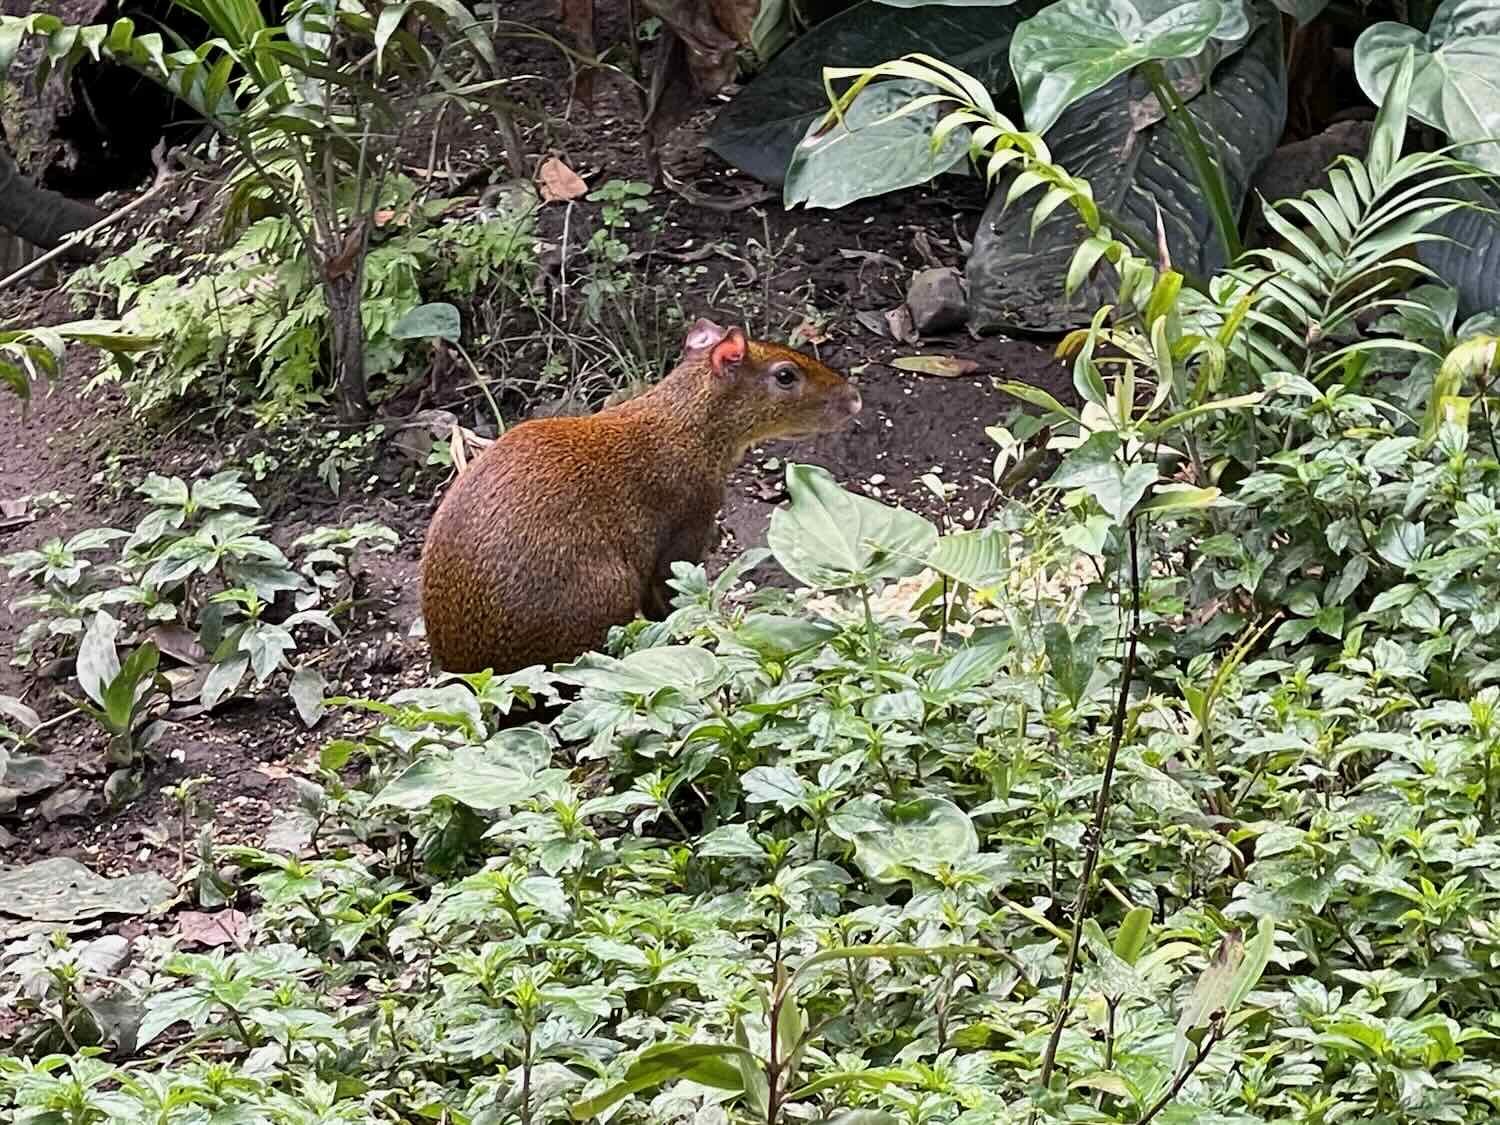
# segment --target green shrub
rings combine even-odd
[[[139,410],[160,409],[190,401],[212,403],[223,414],[250,406],[259,425],[282,423],[328,400],[333,390],[326,361],[331,331],[321,287],[310,271],[289,219],[274,217],[257,220],[227,250],[182,256],[171,255],[163,242],[143,239],[129,253],[74,272],[67,284],[78,309],[111,308],[130,332],[160,340],[159,347],[138,355],[135,364],[106,363],[95,379],[120,383]],[[389,219],[366,256],[362,306],[369,377],[380,393],[391,394],[422,371],[408,356],[414,345],[391,336],[390,330],[412,307],[439,296],[490,299],[497,290],[513,296],[530,288],[536,272],[532,211],[522,204],[482,220],[443,221],[453,202],[415,199],[410,182],[400,181],[390,202]]]

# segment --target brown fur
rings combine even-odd
[[[610,627],[630,621],[638,612],[656,620],[668,613],[670,565],[675,560],[699,561],[710,546],[728,475],[752,444],[773,438],[804,435],[838,428],[858,411],[858,395],[842,376],[807,355],[699,321],[689,343],[678,366],[649,392],[590,416],[530,420],[505,433],[460,476],[437,509],[429,528],[422,560],[422,607],[433,658],[444,671],[512,671],[529,665],[562,663],[603,645]],[[794,393],[777,385],[774,366],[790,359],[803,375]]]

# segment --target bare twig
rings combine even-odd
[[[144,193],[108,214],[92,225],[66,238],[57,246],[0,280],[0,291],[37,271],[43,266],[65,254],[76,245],[95,233],[112,225],[137,210],[156,197],[169,181],[171,171],[170,164],[164,156],[165,142],[163,138],[152,151],[152,159],[157,171],[152,186]]]
[[[1091,895],[1091,884],[1102,847],[1106,820],[1110,811],[1112,779],[1123,737],[1131,687],[1136,665],[1138,636],[1140,631],[1140,577],[1137,530],[1133,517],[1127,525],[1132,602],[1131,621],[1125,661],[1122,669],[1108,752],[1088,836],[1088,843],[1073,911],[1070,946],[1058,1002],[1058,1011],[1043,1056],[1039,1082],[1045,1087],[1049,1084],[1055,1065],[1059,1043],[1070,1012],[1071,993],[1079,956],[1083,926]]]
[[[1171,1084],[1158,1100],[1140,1118],[1136,1125],[1145,1125],[1158,1115],[1176,1096],[1188,1079],[1204,1061],[1219,1040],[1222,1029],[1222,1016],[1211,1024],[1202,1041],[1195,1057],[1187,1062],[1179,1071]]]
[[[778,195],[774,189],[762,186],[749,189],[733,197],[719,198],[705,195],[684,182],[678,180],[663,168],[661,178],[663,183],[673,192],[696,207],[717,212],[736,212],[758,203],[774,200]]]

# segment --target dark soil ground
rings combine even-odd
[[[957,181],[836,212],[785,212],[774,202],[727,211],[698,207],[659,188],[652,202],[666,211],[658,247],[676,253],[718,245],[675,296],[684,313],[768,324],[779,339],[805,320],[818,324],[822,359],[856,374],[866,409],[848,432],[756,450],[734,476],[722,518],[724,535],[711,566],[764,541],[770,514],[783,497],[781,467],[788,459],[822,464],[848,487],[913,508],[944,524],[973,526],[995,497],[989,479],[994,447],[983,431],[1016,406],[995,387],[1008,379],[1040,385],[1066,399],[1069,380],[1046,342],[954,336],[905,345],[869,332],[855,314],[884,312],[900,305],[911,270],[935,263],[962,265],[960,239],[970,238],[984,200],[976,186]],[[261,694],[173,724],[143,794],[118,813],[103,808],[104,748],[95,728],[79,717],[63,718],[42,735],[42,752],[65,775],[62,784],[0,809],[0,853],[11,864],[67,853],[103,875],[150,868],[173,878],[178,874],[178,807],[162,790],[187,776],[210,775],[205,790],[219,840],[261,841],[277,817],[293,807],[292,778],[325,740],[369,720],[332,713],[312,732],[302,727],[282,683]],[[150,471],[189,477],[225,466],[225,443],[190,426],[144,426],[131,419],[118,392],[83,392],[95,360],[79,349],[52,394],[39,396],[24,417],[14,398],[0,396],[0,513],[0,556],[96,525],[131,527],[139,514],[126,489]],[[394,482],[334,495],[314,480],[279,481],[268,503],[279,542],[310,526],[376,518],[401,534],[395,554],[363,556],[358,607],[343,639],[320,655],[331,692],[376,696],[423,679],[429,670],[425,642],[410,634],[417,615],[417,566],[421,539],[444,482],[429,475],[412,490]],[[592,185],[645,176],[629,99],[605,87],[592,112],[580,108],[531,137],[532,159],[557,154]],[[728,197],[757,187],[698,146],[707,111],[676,133],[662,154],[669,173],[706,194]],[[444,122],[435,148],[457,175],[500,162],[498,142],[483,122]],[[74,315],[60,292],[34,289],[0,296],[0,324],[56,323]],[[0,665],[0,694],[20,695],[47,717],[67,714],[56,693],[67,681]],[[212,194],[213,184],[197,177],[169,192],[160,207],[132,219],[132,232],[190,222],[196,210],[182,199]],[[954,354],[978,365],[967,377],[939,378],[902,373],[887,364],[895,355]],[[4,608],[22,590],[0,576],[0,655],[7,655],[29,615]],[[541,75],[544,88],[566,90],[554,63],[530,47],[514,65]],[[71,498],[63,506],[38,511],[33,498],[56,492]],[[564,207],[545,212],[543,236],[557,237]],[[944,499],[920,481],[932,474],[952,486]],[[778,252],[756,256],[746,249],[769,242]],[[543,6],[526,0],[517,19]],[[585,218],[596,205],[577,203]]]

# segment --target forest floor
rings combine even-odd
[[[935,264],[962,266],[961,239],[971,238],[985,198],[978,184],[953,180],[835,212],[785,212],[775,200],[730,211],[699,207],[661,188],[651,198],[664,211],[655,240],[668,252],[715,245],[698,269],[673,273],[674,298],[687,319],[705,315],[784,338],[800,323],[815,321],[817,349],[825,362],[855,374],[866,407],[845,433],[755,449],[731,481],[712,569],[746,548],[763,544],[770,514],[784,498],[782,465],[788,460],[821,464],[846,487],[921,511],[942,525],[974,526],[994,501],[989,472],[996,448],[984,432],[1017,406],[996,385],[1010,380],[1039,385],[1067,401],[1071,382],[1048,341],[953,335],[901,344],[861,324],[901,304],[911,271]],[[16,864],[64,854],[105,875],[147,869],[175,878],[181,862],[178,807],[166,789],[186,777],[210,775],[202,795],[213,808],[217,841],[294,844],[294,778],[327,739],[369,724],[363,715],[333,712],[309,732],[295,714],[282,677],[267,690],[173,722],[143,795],[118,812],[105,809],[101,789],[107,769],[97,728],[77,715],[47,729],[43,751],[57,770],[56,785],[0,810],[0,853]],[[133,418],[118,390],[84,390],[96,360],[76,348],[53,392],[39,394],[24,415],[16,399],[0,396],[0,556],[96,526],[132,527],[141,510],[130,489],[150,471],[192,479],[240,463],[232,452],[243,447],[224,426],[165,425]],[[418,616],[418,560],[425,526],[447,482],[432,471],[402,482],[399,454],[388,450],[367,482],[347,482],[339,497],[309,475],[253,485],[276,541],[284,545],[309,528],[373,518],[398,532],[401,544],[392,554],[362,554],[356,612],[318,665],[333,693],[375,697],[421,681],[430,671],[425,642],[412,631]],[[618,90],[605,89],[593,108],[553,120],[532,148],[559,157],[593,187],[612,179],[641,180],[645,169],[631,114]],[[661,155],[672,177],[722,199],[756,188],[698,145],[712,109],[678,130]],[[498,141],[482,122],[445,125],[432,149],[457,176],[498,162]],[[212,181],[194,177],[132,222],[131,237],[180,234],[200,209],[183,201],[212,194]],[[78,315],[56,288],[32,288],[0,298],[0,322],[20,326],[60,322]],[[0,694],[19,695],[46,717],[66,714],[62,682],[0,662]],[[974,363],[962,377],[919,376],[889,366],[893,357],[914,354],[951,355]],[[29,616],[6,607],[22,590],[0,572],[0,653],[7,656]],[[565,206],[543,209],[540,234],[560,235]],[[943,499],[919,479],[933,473],[952,486]],[[588,218],[598,205],[578,199],[572,222]],[[774,581],[773,567],[753,577]]]

